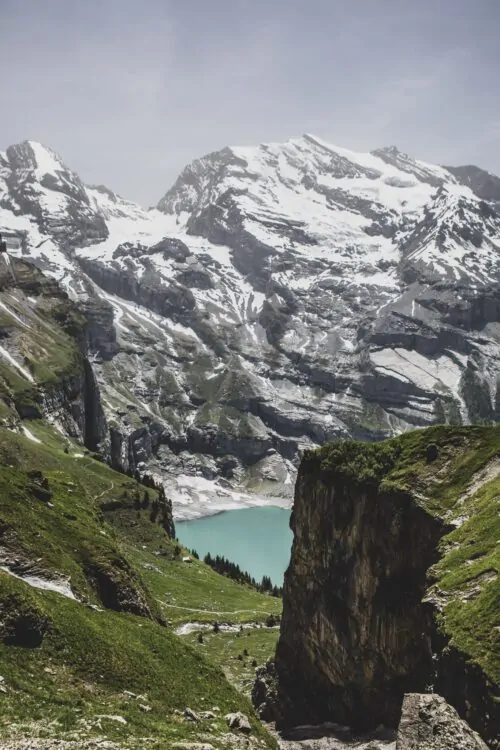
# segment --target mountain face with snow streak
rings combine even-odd
[[[243,493],[290,494],[295,461],[301,448],[346,435],[372,441],[412,426],[443,422],[500,420],[500,215],[497,178],[474,167],[446,168],[418,161],[392,147],[365,154],[344,150],[307,135],[286,142],[250,148],[227,148],[191,163],[153,210],[146,211],[102,186],[87,187],[48,149],[29,141],[0,153],[0,227],[22,255],[56,278],[85,314],[92,359],[109,430],[104,449],[116,467],[153,471],[170,481],[172,494],[188,514],[191,499],[217,501],[232,487]]]

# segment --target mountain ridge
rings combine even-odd
[[[211,512],[222,492],[223,503],[251,502],[253,492],[289,498],[299,451],[345,435],[373,441],[415,426],[442,421],[495,421],[499,375],[500,309],[497,301],[500,278],[500,221],[493,189],[481,173],[457,172],[414,159],[392,147],[361,154],[337,147],[308,134],[281,144],[226,148],[198,159],[186,167],[156,207],[146,211],[104,187],[88,187],[50,150],[38,159],[31,144],[9,147],[0,160],[0,223],[14,252],[57,279],[86,316],[89,332],[89,354],[105,412],[108,433],[101,447],[114,467],[129,471],[153,471],[168,484],[179,514]]]

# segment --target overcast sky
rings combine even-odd
[[[0,0],[0,149],[26,138],[49,144],[87,183],[101,183],[146,206],[157,202],[189,160],[227,145],[242,145],[284,140],[307,131],[337,144],[358,150],[394,144],[418,158],[450,164],[475,163],[500,175],[500,0],[167,0]]]

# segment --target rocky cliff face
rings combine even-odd
[[[342,442],[306,454],[300,467],[291,522],[294,534],[291,562],[285,577],[283,618],[276,658],[278,714],[284,724],[336,722],[366,729],[383,723],[397,727],[404,692],[439,692],[489,743],[500,737],[500,680],[498,519],[500,479],[500,428],[432,428],[376,445]]]
[[[87,357],[88,344],[85,318],[55,282],[30,263],[5,255],[0,257],[0,387],[3,423],[13,427],[19,426],[21,420],[45,419],[56,426],[61,433],[76,438],[90,450],[98,450],[106,439],[107,434],[106,423],[94,374]]]
[[[225,149],[192,162],[153,210],[145,211],[102,186],[87,187],[52,151],[32,142],[11,147],[0,158],[0,224],[13,250],[57,279],[86,316],[92,369],[102,395],[114,465],[129,470],[147,470],[170,481],[172,497],[193,497],[194,485],[209,502],[232,488],[290,497],[300,450],[341,436],[377,440],[418,424],[494,421],[500,417],[499,346],[500,221],[494,177],[468,168],[449,169],[420,162],[392,147],[364,155],[336,147],[308,135],[280,144]]]

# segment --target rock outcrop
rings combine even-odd
[[[455,710],[439,695],[406,694],[403,701],[402,714],[397,735],[396,750],[488,750],[487,745],[481,740],[480,736],[469,727],[467,723],[460,718]]]
[[[276,657],[277,701],[273,711],[282,724],[336,722],[367,730],[380,724],[397,727],[404,693],[436,690],[490,743],[500,737],[500,677],[498,533],[500,466],[496,458],[500,447],[500,427],[494,428],[431,428],[375,445],[341,441],[305,455],[300,466],[291,523],[294,534],[291,562],[285,577],[283,618]]]
[[[7,419],[38,419],[43,417],[57,426],[62,433],[75,438],[91,450],[96,451],[106,440],[107,428],[95,375],[87,355],[89,350],[86,319],[56,281],[43,273],[33,264],[20,259],[3,256],[0,260],[0,307],[2,314],[0,333],[2,344],[0,376],[0,391],[4,405],[10,410]]]
[[[488,750],[487,746],[482,740],[444,699],[436,694],[425,694],[411,693],[404,696],[401,717],[397,731],[380,727],[374,731],[361,734],[339,724],[307,725],[290,728],[280,733],[279,745],[282,750],[348,750],[354,747],[358,750]]]

